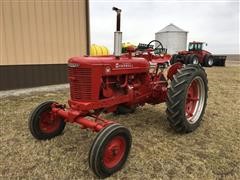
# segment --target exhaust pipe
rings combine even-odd
[[[119,9],[115,7],[112,8],[115,12],[116,10],[117,16],[116,31],[114,33],[114,54],[118,59],[121,55],[122,45],[122,32],[120,31],[121,15],[121,9]]]

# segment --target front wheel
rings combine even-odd
[[[59,117],[52,116],[51,111],[51,105],[56,102],[50,101],[46,101],[37,106],[33,111],[30,116],[28,121],[29,129],[32,135],[37,139],[43,140],[48,139],[50,139],[61,134],[65,127],[65,123],[66,124],[63,118]]]
[[[174,76],[167,93],[168,97],[167,102],[167,110],[168,120],[171,126],[178,132],[191,132],[195,130],[199,126],[202,119],[203,113],[204,115],[207,99],[208,85],[207,76],[204,70],[201,66],[197,65],[187,65],[187,66],[179,70]]]
[[[130,131],[126,128],[118,124],[111,124],[100,131],[93,143],[89,153],[89,165],[92,170],[98,177],[103,178],[107,177],[114,173],[122,168],[126,161],[128,157],[128,155],[130,151],[132,139],[131,136]]]

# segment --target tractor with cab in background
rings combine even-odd
[[[122,33],[120,30],[120,24],[121,10],[117,8],[113,7],[117,14],[117,27],[114,36],[114,54],[105,56],[95,56],[73,57],[68,60],[68,78],[70,86],[70,98],[67,105],[52,101],[46,101],[37,106],[32,112],[29,118],[29,128],[32,135],[37,139],[44,140],[53,138],[61,134],[67,122],[79,124],[82,129],[88,129],[97,133],[89,152],[88,159],[89,165],[95,175],[101,178],[108,177],[123,167],[127,159],[130,152],[132,141],[132,137],[130,131],[122,125],[113,121],[105,119],[101,117],[101,113],[112,113],[121,114],[132,113],[137,107],[142,106],[147,103],[154,105],[161,103],[166,103],[167,108],[166,112],[168,121],[171,127],[177,132],[186,133],[192,132],[198,128],[202,120],[206,106],[208,94],[208,85],[207,76],[204,70],[201,66],[195,64],[191,65],[186,65],[179,63],[170,64],[171,56],[165,53],[154,53],[155,50],[164,51],[161,42],[154,40],[147,44],[142,44],[137,48],[129,47],[126,53],[121,53],[122,37]],[[151,43],[158,43],[158,46],[154,48]]]
[[[219,66],[225,66],[226,56],[222,55],[214,55],[207,51],[203,49],[204,43],[207,47],[207,44],[208,43],[192,41],[194,42],[189,42],[188,49],[188,51],[184,50],[183,51],[179,51],[178,54],[174,54],[172,57],[171,62],[172,64],[177,62],[181,62],[185,64],[201,64],[201,65],[206,67]]]

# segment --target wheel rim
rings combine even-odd
[[[124,155],[126,151],[126,140],[121,136],[116,136],[108,142],[108,143],[105,147],[103,155],[103,160],[104,166],[108,168],[112,168],[118,165],[124,156]]]
[[[40,121],[39,119],[39,127],[42,132],[47,134],[55,132],[60,126],[60,123],[61,119],[59,118],[54,118],[54,120],[51,116],[51,113],[46,111],[47,112],[43,112],[39,117]]]
[[[209,58],[208,62],[209,66],[212,66],[213,64],[213,59],[211,58]]]
[[[201,77],[197,76],[199,77],[195,77],[190,84],[187,91],[185,109],[185,114],[187,119],[190,124],[193,124],[198,121],[199,117],[200,117],[204,106],[205,100],[205,85]]]
[[[198,59],[196,58],[193,59],[193,64],[198,64]]]

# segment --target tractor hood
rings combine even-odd
[[[105,76],[109,75],[128,74],[137,73],[148,72],[149,68],[149,63],[146,59],[138,57],[134,57],[130,58],[126,56],[124,56],[117,58],[114,56],[99,56],[89,57],[85,56],[87,57],[73,57],[69,59],[68,63],[68,67],[71,68],[89,68],[95,70],[96,70],[100,73],[99,75]]]
[[[203,54],[211,54],[209,51],[203,50],[202,49]]]

